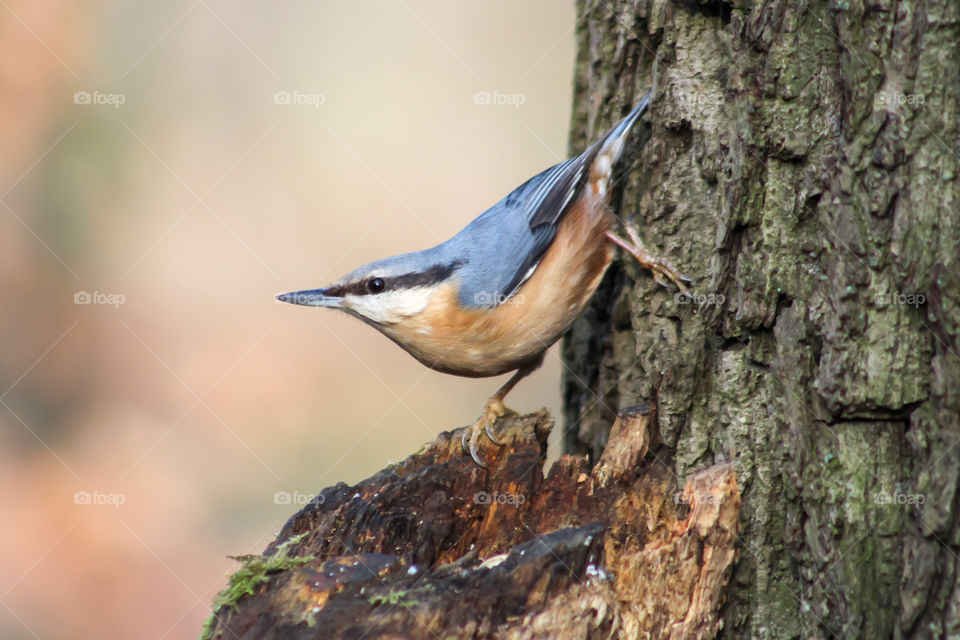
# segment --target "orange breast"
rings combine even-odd
[[[610,229],[612,216],[603,204],[590,205],[589,187],[567,213],[559,225],[554,241],[534,273],[509,300],[492,309],[462,309],[458,303],[456,286],[452,284],[441,285],[423,312],[382,331],[425,365],[442,372],[471,377],[493,376],[513,370],[535,359],[561,336],[578,316],[595,291],[613,256],[613,247],[604,234]]]

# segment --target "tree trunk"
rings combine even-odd
[[[565,455],[545,476],[542,467],[550,421],[544,413],[498,421],[507,445],[483,450],[491,469],[478,468],[460,450],[459,435],[447,432],[422,451],[353,487],[331,486],[293,517],[263,555],[247,557],[215,604],[206,638],[422,638],[901,638],[960,637],[958,482],[960,475],[960,215],[958,99],[960,92],[960,4],[955,0],[791,1],[581,0],[571,151],[580,151],[653,85],[654,99],[647,126],[627,146],[612,204],[623,218],[633,216],[648,247],[697,280],[686,297],[661,286],[629,259],[615,263],[585,314],[564,340]]]
[[[674,295],[625,258],[611,271],[590,308],[565,340],[565,448],[599,457],[618,407],[655,400],[661,459],[680,479],[718,461],[735,460],[742,495],[741,556],[726,596],[723,636],[741,638],[897,638],[960,637],[958,482],[960,474],[960,278],[960,203],[958,105],[960,90],[960,4],[955,0],[784,0],[717,2],[642,0],[581,3],[571,151],[578,151],[621,114],[650,85],[654,86],[650,137],[623,178],[619,213],[634,216],[648,248],[698,279],[689,297]]]

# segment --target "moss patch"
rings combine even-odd
[[[278,546],[275,552],[270,556],[250,555],[233,557],[241,563],[241,567],[230,576],[228,586],[215,597],[212,612],[206,621],[201,636],[201,640],[207,640],[212,637],[213,624],[217,613],[225,606],[236,610],[237,602],[245,595],[253,595],[259,585],[269,580],[269,574],[295,568],[316,559],[314,555],[306,556],[289,556],[290,547],[300,542],[308,533],[304,533],[292,537]]]

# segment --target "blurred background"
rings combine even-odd
[[[194,638],[234,563],[226,556],[261,552],[290,514],[326,485],[356,482],[412,452],[443,430],[466,425],[478,416],[485,400],[507,377],[471,381],[430,372],[378,333],[346,315],[274,303],[277,292],[320,286],[367,261],[428,246],[446,239],[528,177],[565,157],[574,57],[572,2],[295,1],[274,3],[186,0],[166,3],[58,0],[0,0],[0,290],[2,294],[0,369],[0,638]],[[560,363],[555,346],[543,367],[510,395],[510,406],[522,411],[559,407]]]

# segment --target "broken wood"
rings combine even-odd
[[[733,464],[720,464],[691,475],[681,492],[652,430],[653,409],[643,404],[620,412],[604,455],[592,468],[586,457],[564,455],[544,477],[543,468],[551,419],[546,411],[525,416],[507,415],[496,424],[504,445],[483,450],[490,469],[479,468],[461,451],[460,432],[445,432],[419,452],[356,485],[339,484],[323,490],[316,499],[291,518],[263,556],[242,559],[244,572],[220,597],[205,638],[463,638],[502,637],[519,639],[611,637],[712,638],[719,628],[724,587],[736,558],[740,498]]]

